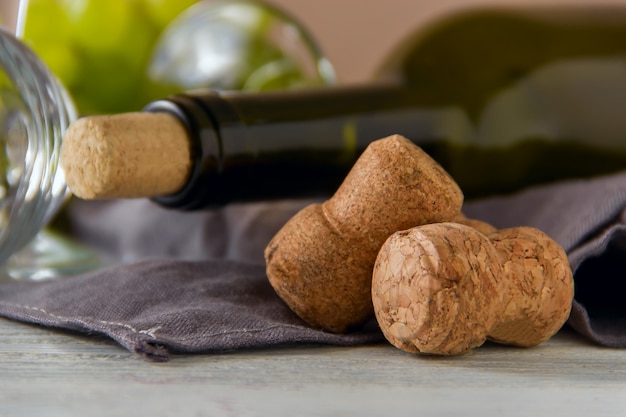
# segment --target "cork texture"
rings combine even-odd
[[[438,223],[415,228],[393,234],[382,247],[374,268],[372,287],[372,297],[377,319],[386,338],[396,347],[412,353],[447,355],[463,354],[484,343],[489,332],[504,309],[500,279],[502,270],[495,248],[483,234],[469,232],[474,230],[467,226],[455,223]]]
[[[355,164],[335,194],[322,204],[309,206],[288,221],[267,246],[265,253],[268,279],[280,297],[302,318],[314,327],[341,333],[360,325],[372,317],[371,284],[372,269],[380,246],[393,232],[421,224],[454,219],[460,212],[463,196],[458,186],[440,166],[418,147],[402,136],[395,135],[371,143]]]
[[[375,264],[372,282],[372,298],[377,320],[386,338],[396,347],[412,353],[454,355],[466,353],[483,344],[488,339],[501,343],[525,347],[534,346],[552,337],[568,320],[573,298],[573,278],[566,255],[562,248],[540,230],[524,227],[497,230],[486,236],[476,228],[492,232],[489,225],[463,218],[455,219],[478,227],[457,223],[441,223],[422,226],[395,233],[387,239],[380,251]]]
[[[500,324],[490,332],[490,339],[503,343],[528,347],[536,345],[552,337],[563,325],[569,316],[574,294],[573,276],[564,250],[555,242],[540,230],[528,227],[518,227],[498,231],[489,237],[502,258],[506,259],[503,263],[504,271],[510,284],[506,298],[508,302]]]
[[[71,124],[64,136],[61,158],[62,165],[68,186],[76,196],[86,199],[126,198],[151,197],[175,193],[185,185],[191,168],[190,145],[185,129],[173,116],[163,113],[128,113],[118,115],[92,116],[79,119]]]

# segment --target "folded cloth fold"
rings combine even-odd
[[[13,282],[0,285],[0,314],[9,318],[87,333],[97,333],[107,335],[129,350],[158,361],[168,360],[170,353],[196,353],[272,347],[290,344],[318,344],[351,345],[383,341],[382,335],[376,326],[371,325],[357,333],[338,335],[312,329],[297,317],[276,295],[268,282],[262,265],[224,260],[192,261],[170,260],[147,260],[124,266],[112,267],[75,277],[41,282]]]
[[[228,205],[223,208],[199,212],[180,212],[163,209],[146,200],[104,202],[73,201],[67,210],[73,236],[108,258],[122,264],[71,277],[43,282],[5,282],[0,284],[0,315],[12,319],[82,332],[107,335],[126,348],[155,360],[168,360],[170,353],[193,353],[268,347],[299,343],[354,345],[383,341],[383,337],[375,322],[348,335],[336,335],[310,328],[291,312],[274,293],[265,276],[262,250],[289,217],[314,200],[295,200]],[[568,254],[575,281],[575,299],[569,325],[589,339],[606,346],[626,347],[626,305],[623,301],[626,287],[626,173],[592,179],[561,182],[532,188],[515,194],[467,202],[464,209],[466,215],[489,222],[499,228],[524,225],[541,229],[562,245]]]

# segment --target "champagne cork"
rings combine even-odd
[[[402,136],[393,135],[371,143],[357,161],[333,196],[325,202],[308,206],[292,217],[273,238],[265,249],[266,269],[270,284],[290,308],[311,326],[337,333],[350,331],[366,322],[374,313],[371,295],[372,271],[378,251],[387,238],[396,231],[423,224],[453,220],[459,216],[464,196],[454,180],[423,150]]]
[[[473,226],[450,222],[423,225],[396,232],[387,239],[378,253],[372,275],[372,299],[377,320],[384,335],[393,345],[407,352],[436,355],[455,355],[467,353],[481,345],[488,339],[505,344],[523,347],[535,346],[549,339],[564,325],[570,314],[574,292],[574,282],[566,253],[556,242],[540,230],[529,227],[517,227],[498,230],[478,221],[469,221]],[[490,233],[488,237],[477,229],[482,228]]]
[[[188,179],[192,164],[189,138],[183,125],[172,115],[165,113],[145,113],[138,112],[113,115],[91,116],[79,119],[70,125],[64,137],[61,154],[61,162],[67,183],[71,191],[78,197],[87,199],[132,198],[152,197],[172,194],[183,188]]]

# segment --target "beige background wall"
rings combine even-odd
[[[510,6],[531,4],[543,6],[554,4],[568,4],[586,7],[604,3],[618,3],[626,6],[626,0],[266,0],[271,3],[284,7],[308,27],[318,40],[324,50],[334,64],[341,78],[345,81],[359,81],[367,79],[380,64],[386,54],[396,44],[421,24],[458,8],[485,4],[489,5]]]
[[[18,3],[18,0],[0,0],[0,22],[5,26],[10,26],[12,30],[14,24],[13,20],[16,14],[17,7]]]
[[[587,6],[602,3],[620,3],[626,6],[626,0],[265,0],[283,8],[304,24],[312,33],[335,67],[342,81],[361,81],[367,79],[378,66],[387,52],[399,41],[423,22],[433,19],[455,8],[479,4],[497,4],[501,5],[530,4],[548,5],[555,3],[563,3]],[[17,0],[0,0],[0,14],[9,17],[16,8]]]

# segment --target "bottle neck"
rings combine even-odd
[[[177,194],[154,199],[161,205],[187,209],[223,204],[228,202],[301,196],[328,196],[332,194],[360,154],[370,142],[395,133],[401,134],[426,146],[430,140],[426,121],[434,116],[419,106],[412,106],[413,97],[404,89],[396,85],[379,85],[336,87],[261,93],[232,92],[228,93],[206,92],[181,94],[151,103],[144,110],[154,112],[168,112],[177,116],[186,126],[192,141],[193,169],[188,185]],[[389,126],[394,126],[394,131],[389,131]]]

